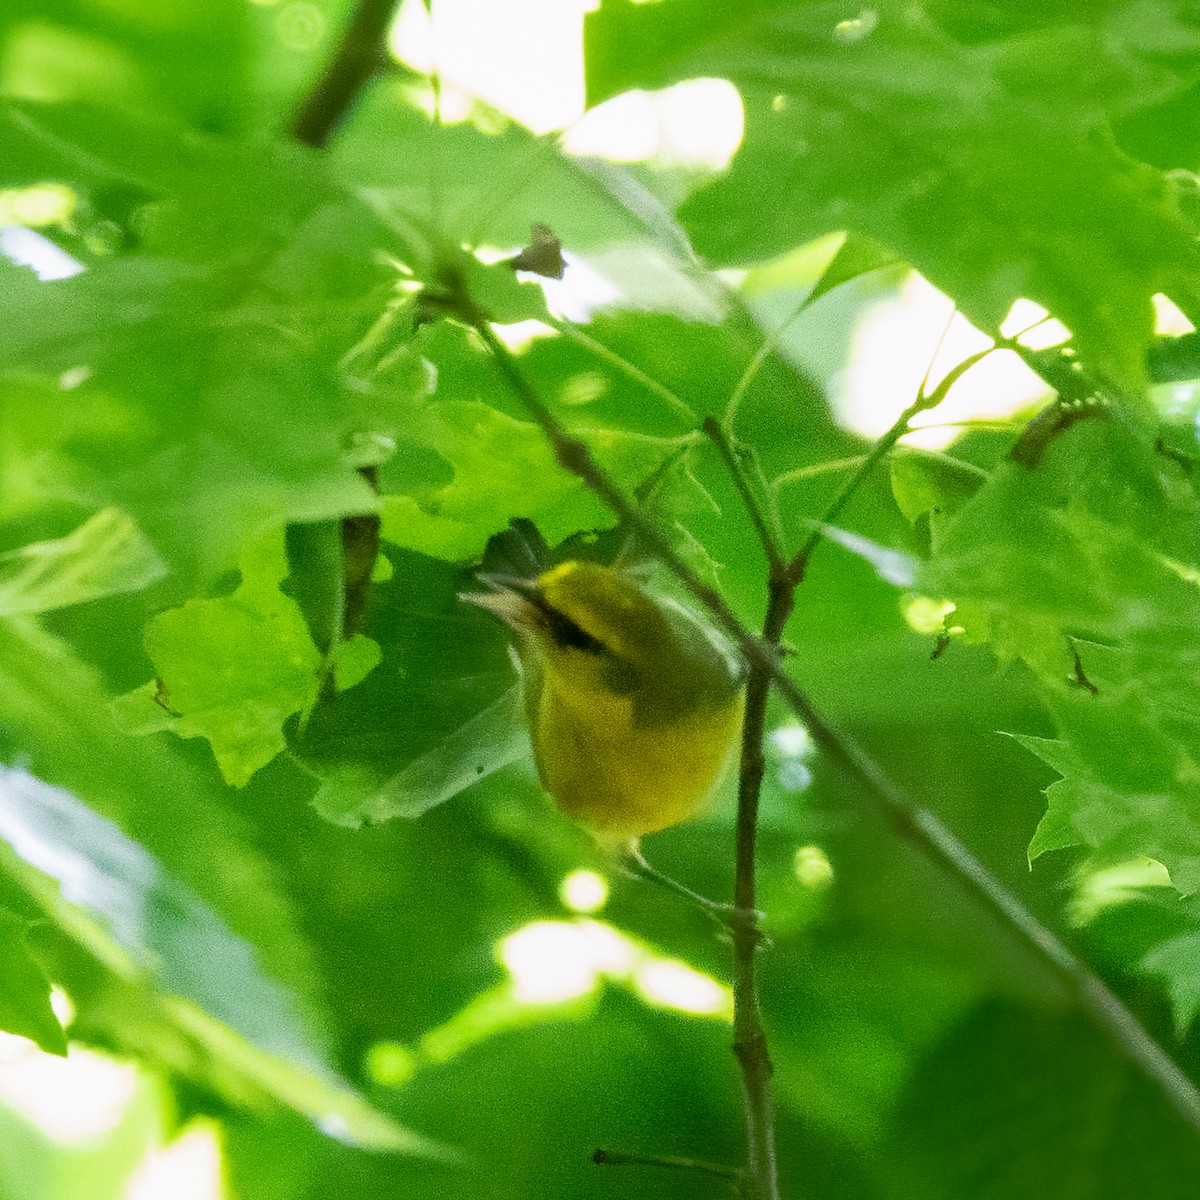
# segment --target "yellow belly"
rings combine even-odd
[[[635,724],[633,702],[627,697],[590,693],[586,700],[546,679],[529,720],[537,765],[543,784],[562,811],[591,827],[603,842],[618,843],[666,828],[687,819],[716,787],[735,747],[742,716],[742,695],[718,707],[698,711],[657,726],[641,727]]]

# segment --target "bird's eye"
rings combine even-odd
[[[601,642],[589,634],[576,623],[556,609],[547,606],[542,610],[545,617],[549,634],[558,646],[565,648],[572,648],[591,653],[601,653],[606,649]]]

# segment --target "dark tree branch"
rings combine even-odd
[[[400,0],[358,0],[339,41],[321,76],[301,102],[293,116],[289,132],[299,142],[317,148],[325,147],[357,99],[364,86],[386,63],[386,36]]]

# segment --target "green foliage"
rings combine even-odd
[[[50,1007],[50,987],[44,972],[31,954],[26,941],[27,922],[12,912],[0,909],[0,955],[4,964],[5,992],[0,1007],[0,1028],[32,1040],[49,1053],[66,1056],[67,1042],[61,1026]]]
[[[121,1195],[143,1149],[204,1116],[220,1127],[231,1194],[241,1200],[376,1196],[719,1196],[722,1181],[666,1169],[592,1166],[595,1148],[736,1163],[743,1120],[726,1018],[655,998],[654,979],[732,978],[728,952],[707,915],[623,872],[539,794],[505,631],[463,600],[490,537],[524,517],[564,553],[645,555],[543,430],[531,393],[752,629],[766,605],[767,560],[745,497],[790,555],[821,531],[786,632],[786,666],[823,715],[956,832],[1015,898],[1098,972],[1194,1087],[1200,987],[1200,564],[1195,336],[1156,338],[1151,297],[1162,291],[1196,319],[1199,24],[1184,0],[1055,5],[892,2],[855,12],[818,0],[602,0],[583,27],[588,102],[704,76],[729,79],[742,98],[746,137],[726,169],[585,159],[402,67],[363,84],[319,152],[285,133],[343,36],[353,4],[15,2],[0,17],[0,1028],[61,1055],[69,1039],[139,1065],[135,1101],[97,1144],[66,1148],[0,1107],[0,1193],[15,1200]],[[771,711],[759,836],[763,1016],[774,1061],[783,1194],[872,1200],[1184,1197],[1194,1185],[1200,1135],[1003,916],[929,862],[780,705]],[[1018,299],[1037,301],[1071,330],[1066,348],[1018,351],[1061,402],[932,450],[901,440],[830,510],[871,447],[841,426],[835,401],[857,329],[915,268],[990,336]],[[695,821],[646,841],[653,863],[707,896],[730,896],[733,783]],[[533,1000],[507,937],[542,920],[575,939],[548,952],[549,966],[578,969],[576,993]],[[540,223],[568,257],[563,284],[510,268]],[[580,867],[605,875],[611,895],[594,920],[565,909],[559,884]],[[40,280],[20,225],[69,258]],[[48,1005],[51,980],[75,1007],[65,1032]],[[515,351],[500,361],[479,335],[490,320]],[[742,476],[735,481],[705,422],[722,427]]]

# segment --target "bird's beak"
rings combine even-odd
[[[536,615],[542,607],[539,603],[541,593],[536,582],[518,577],[493,574],[479,574],[478,579],[491,590],[484,593],[460,593],[460,599],[492,613],[518,632],[527,632],[536,621]]]

